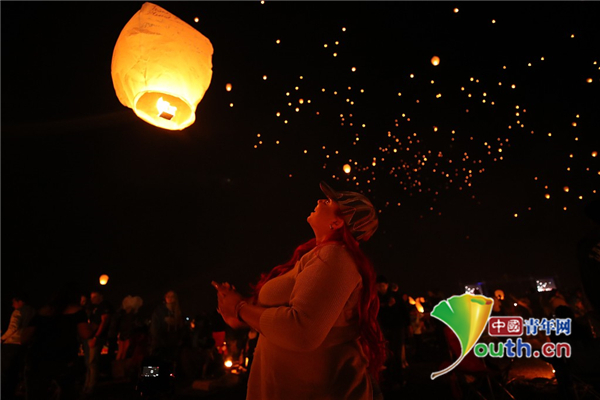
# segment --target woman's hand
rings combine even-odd
[[[211,284],[217,289],[218,303],[218,311],[229,326],[236,329],[246,326],[243,322],[238,319],[236,313],[236,307],[238,303],[244,299],[235,289],[235,287],[226,282],[222,284],[213,281]]]

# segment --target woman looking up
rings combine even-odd
[[[260,333],[249,378],[247,400],[320,399],[373,399],[373,383],[371,378],[377,379],[385,357],[384,340],[376,318],[379,307],[373,267],[359,246],[359,242],[367,241],[378,228],[377,212],[367,197],[355,192],[337,192],[323,182],[319,185],[327,198],[318,200],[316,207],[307,219],[316,237],[298,247],[289,261],[272,269],[269,273],[263,275],[255,288],[255,297],[246,300],[228,283],[213,283],[218,292],[219,310],[225,321],[234,328],[247,325]]]

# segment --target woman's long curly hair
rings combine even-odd
[[[375,284],[376,275],[372,264],[359,246],[359,244],[345,224],[344,225],[340,234],[335,238],[317,245],[315,237],[296,248],[290,260],[273,268],[270,272],[262,274],[260,279],[256,285],[252,286],[254,302],[258,299],[258,295],[265,283],[274,278],[284,274],[293,269],[297,261],[305,254],[311,250],[330,242],[342,242],[354,260],[362,279],[363,288],[358,311],[360,334],[359,341],[369,362],[368,371],[375,380],[379,382],[379,375],[386,358],[386,347],[384,338],[377,319],[379,308],[379,301]]]

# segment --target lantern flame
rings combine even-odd
[[[351,171],[351,166],[349,164],[345,164],[343,167],[343,171],[347,174],[349,174]]]
[[[431,60],[431,64],[434,66],[438,66],[440,62],[440,58],[437,56],[433,56]]]
[[[162,97],[160,97],[157,102],[157,108],[159,112],[158,116],[165,119],[170,120],[174,117],[175,113],[176,113],[177,107],[173,106],[172,107],[168,101],[164,101]]]
[[[226,360],[224,363],[225,367],[227,368],[231,368],[233,364],[234,363],[230,360]]]
[[[409,303],[410,305],[414,305],[416,304],[415,300],[411,297],[409,295],[408,301],[409,299]]]

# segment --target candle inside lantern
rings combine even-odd
[[[165,119],[170,120],[172,119],[176,112],[177,108],[178,107],[172,106],[171,106],[169,102],[164,100],[161,96],[157,102],[158,116]]]

